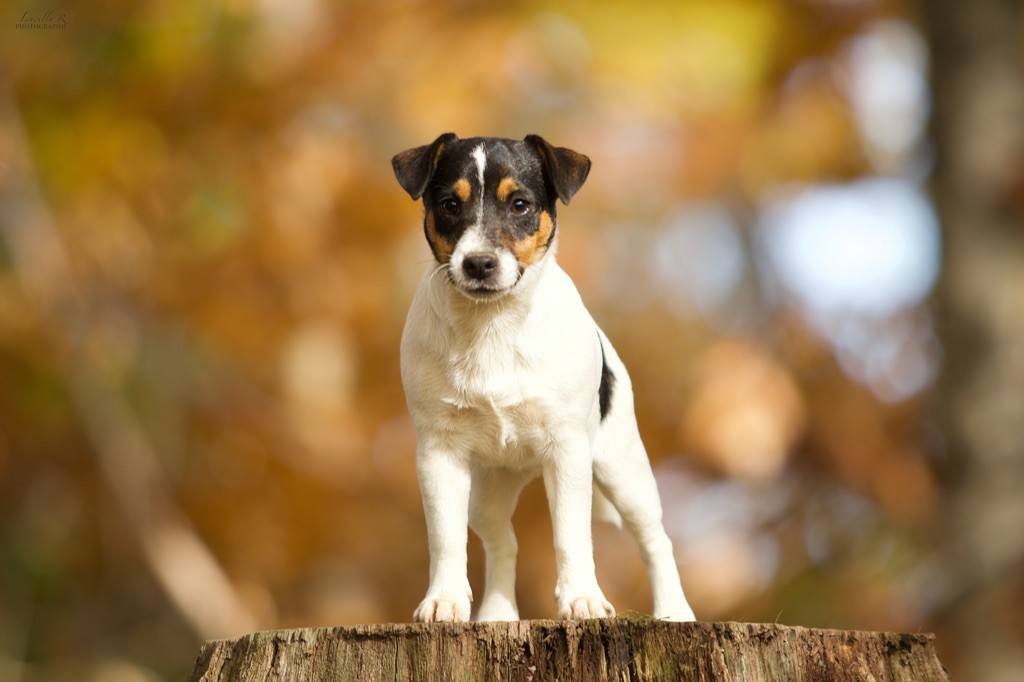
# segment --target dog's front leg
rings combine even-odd
[[[467,576],[467,534],[470,487],[470,469],[465,457],[442,449],[425,447],[417,451],[417,470],[426,518],[430,559],[430,578],[427,594],[414,613],[414,620],[422,622],[447,621],[464,621],[469,619],[472,595]]]
[[[543,475],[552,518],[557,571],[556,600],[559,619],[577,619],[609,617],[616,615],[614,609],[605,598],[597,582],[595,569],[591,527],[593,473],[589,439],[582,435],[571,439],[555,452],[544,468]]]

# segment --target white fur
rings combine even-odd
[[[483,187],[485,183],[486,155],[483,144],[480,144],[474,148],[471,154],[476,162],[480,187]],[[482,193],[480,200],[482,206],[483,198]]]
[[[514,587],[517,546],[510,520],[522,486],[539,474],[544,480],[552,516],[557,567],[556,600],[559,618],[609,617],[615,614],[596,581],[591,533],[592,500],[595,482],[637,538],[651,580],[656,618],[694,620],[681,588],[671,544],[663,528],[657,487],[637,428],[627,371],[606,338],[598,330],[570,279],[555,262],[552,249],[501,296],[489,301],[472,300],[436,269],[424,277],[411,305],[402,339],[402,376],[408,404],[418,434],[417,467],[426,514],[430,555],[430,579],[427,595],[414,614],[417,621],[467,620],[470,615],[471,594],[466,572],[467,525],[481,537],[486,551],[486,589],[476,617],[480,620],[518,620]],[[598,403],[602,346],[615,383],[610,412],[602,423]],[[477,159],[481,174],[485,163],[482,152]]]

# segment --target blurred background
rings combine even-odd
[[[1014,0],[723,0],[544,2],[253,0],[15,1],[0,4],[0,680],[181,680],[203,641],[259,629],[408,621],[427,584],[426,538],[413,462],[415,440],[399,383],[398,340],[414,287],[432,258],[422,235],[421,212],[391,176],[390,155],[444,133],[519,137],[532,132],[591,156],[594,171],[571,207],[560,211],[560,260],[633,374],[640,425],[655,469],[686,590],[699,618],[937,633],[940,656],[957,680],[1024,680],[1024,90],[1021,9]],[[554,562],[546,503],[539,481],[525,491],[517,516],[520,606],[524,618],[553,617]],[[599,579],[620,613],[649,611],[650,592],[632,538],[601,524],[594,529]],[[483,558],[475,536],[470,547],[471,581],[480,594]]]

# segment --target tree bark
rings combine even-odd
[[[190,677],[191,682],[222,680],[357,680],[361,682],[408,680],[739,680],[746,682],[789,680],[825,680],[836,682],[859,680],[926,681],[950,679],[933,650],[934,635],[826,630],[768,624],[724,623],[673,623],[644,619],[621,618],[583,621],[524,621],[505,623],[399,624],[283,630],[254,633],[232,640],[208,641],[202,648]]]

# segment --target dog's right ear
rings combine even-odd
[[[395,155],[392,160],[392,165],[396,176],[401,186],[408,192],[412,199],[417,200],[423,195],[436,168],[438,159],[445,146],[458,139],[456,134],[450,132],[441,135],[431,144],[406,150]]]

